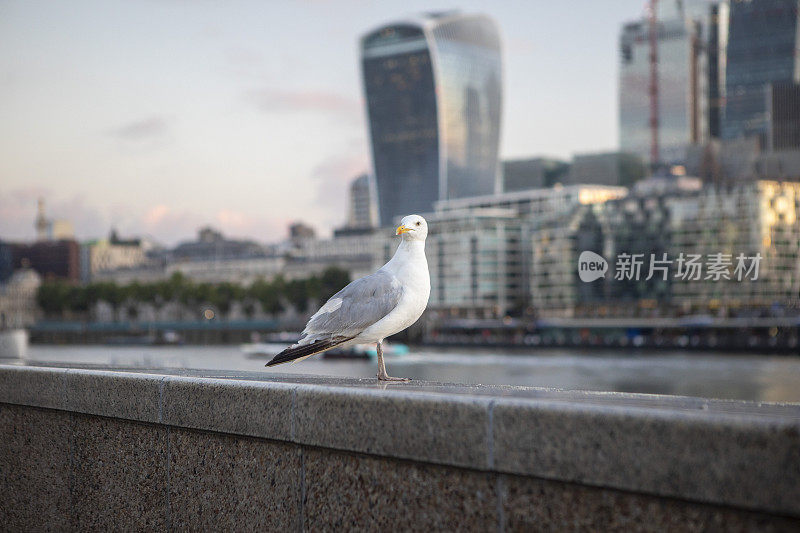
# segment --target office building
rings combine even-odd
[[[639,155],[631,153],[615,152],[606,152],[604,153],[582,154],[575,155],[563,182],[564,185],[582,185],[631,186],[647,174],[647,168],[643,158]]]
[[[793,308],[800,288],[800,183],[763,180],[718,186],[704,186],[697,178],[662,178],[643,181],[626,197],[592,205],[583,205],[536,226],[531,233],[529,280],[531,304],[537,317],[595,317],[672,316],[686,314],[736,316]],[[604,278],[585,283],[579,279],[577,267],[578,258],[583,251],[593,251],[608,260],[609,269]],[[634,275],[620,276],[621,260],[624,256],[638,257],[639,266]],[[758,270],[741,270],[738,258],[744,256],[743,267],[751,269],[754,257],[759,257]],[[697,265],[690,268],[685,263],[690,259]]]
[[[720,139],[722,128],[722,120],[725,104],[726,56],[729,19],[729,3],[724,0],[719,2],[715,2],[706,7],[709,11],[707,22],[707,59],[708,83],[707,87],[708,93],[708,134],[711,139]]]
[[[768,144],[770,88],[772,84],[800,83],[800,62],[798,56],[800,34],[798,30],[798,0],[732,0],[730,4],[730,15],[726,57],[725,102],[722,137],[728,139],[757,137],[764,148]]]
[[[671,226],[672,255],[685,254],[699,254],[706,258],[713,254],[724,254],[731,263],[728,268],[730,279],[710,279],[707,269],[698,279],[674,279],[672,285],[672,298],[674,305],[683,311],[718,312],[733,315],[743,311],[790,306],[796,305],[800,287],[800,220],[800,183],[762,180],[723,188],[706,188],[693,198],[684,198],[673,202]],[[757,279],[753,280],[751,275],[740,281],[734,273],[739,253],[749,257],[760,255]]]
[[[579,302],[578,296],[579,284],[576,265],[580,253],[585,249],[592,250],[591,246],[584,248],[578,245],[578,240],[580,223],[588,210],[588,206],[576,206],[574,210],[562,213],[551,219],[541,221],[530,235],[530,251],[526,260],[530,263],[528,284],[529,288],[528,300],[533,315],[539,318],[562,317],[572,317]]]
[[[768,114],[770,120],[767,133],[768,137],[767,142],[768,149],[772,151],[787,150],[800,150],[800,83],[774,83],[769,85],[768,96]]]
[[[569,174],[570,165],[566,162],[555,158],[538,157],[538,158],[507,160],[502,162],[502,192],[512,192],[540,188],[551,187],[558,183],[564,183]]]
[[[551,220],[564,214],[572,212],[575,207],[582,205],[590,205],[626,196],[628,190],[623,187],[597,186],[587,185],[583,186],[557,186],[552,188],[528,190],[485,196],[444,201],[436,203],[436,212],[463,211],[479,208],[488,209],[512,209],[516,217],[537,223],[543,220]]]
[[[30,326],[35,322],[39,312],[36,299],[37,291],[41,284],[41,278],[34,270],[27,268],[23,268],[15,271],[7,281],[0,284],[0,330],[7,328],[17,328]]]
[[[147,243],[140,239],[121,239],[113,229],[108,238],[90,242],[81,246],[81,266],[82,272],[81,279],[87,282],[100,272],[109,271],[125,268],[133,268],[145,265],[148,261],[147,252],[150,247]]]
[[[616,233],[624,233],[623,239],[634,240],[644,246],[651,244],[649,238],[660,230],[659,224],[645,232],[641,231],[645,219],[659,219],[654,203],[645,204],[639,199],[640,193],[629,195],[627,188],[574,186],[563,188],[568,194],[558,202],[558,209],[549,209],[549,215],[531,218],[528,251],[525,258],[528,263],[528,298],[532,313],[539,318],[572,317],[583,314],[587,309],[592,314],[604,312],[610,300],[612,287],[608,286],[609,273],[602,279],[586,284],[579,279],[577,266],[580,253],[590,251],[607,258],[613,253]],[[637,189],[644,187],[648,181],[637,182]],[[630,307],[629,303],[624,306],[625,311]]]
[[[492,318],[521,313],[525,305],[525,286],[522,242],[523,224],[512,209],[496,209],[485,209],[455,210],[428,215],[430,233],[426,242],[426,251],[431,281],[431,292],[428,308],[448,316],[468,318]]]
[[[376,184],[380,225],[389,226],[395,218],[412,213],[430,212],[435,201],[461,197],[491,194],[498,188],[498,154],[502,95],[501,54],[498,28],[487,16],[450,12],[429,14],[385,25],[366,34],[361,40],[362,75],[370,134],[373,176]]]
[[[800,181],[800,148],[791,147],[773,150],[767,150],[761,147],[761,141],[755,137],[727,140],[713,140],[701,148],[686,164],[687,174],[701,176],[707,181],[716,185],[749,183],[759,180]],[[783,128],[778,131],[783,142],[790,143],[792,134],[785,120]]]
[[[625,196],[628,190],[622,187],[594,186],[557,186],[549,188],[527,190],[438,202],[430,224],[431,232],[425,247],[431,274],[431,307],[449,315],[471,318],[495,318],[511,315],[519,316],[528,310],[532,300],[544,295],[546,291],[557,291],[555,279],[549,279],[540,292],[529,285],[538,281],[536,274],[546,271],[539,263],[531,261],[532,255],[531,247],[541,244],[546,252],[558,254],[556,240],[547,233],[546,228],[551,228],[563,235],[564,221],[576,212],[589,206]],[[569,272],[574,276],[574,263]]]
[[[14,266],[13,247],[9,242],[0,241],[0,283],[4,283],[10,278],[14,271]]]
[[[361,232],[340,234],[331,239],[316,239],[303,241],[287,258],[282,274],[287,279],[305,278],[322,273],[326,268],[335,267],[347,271],[353,280],[370,274],[382,266],[389,257],[394,254],[398,241],[392,230],[385,228],[371,232]]]
[[[791,150],[772,151],[762,153],[755,159],[751,175],[760,180],[800,181],[800,149],[795,149]]]
[[[619,102],[619,145],[621,151],[638,155],[651,164],[683,164],[687,145],[703,142],[708,138],[708,63],[704,43],[702,19],[692,18],[686,13],[680,0],[672,0],[660,3],[657,31],[657,68],[658,154],[657,161],[651,161],[651,148],[650,33],[649,22],[646,18],[625,24],[620,37]]]
[[[75,240],[64,240],[52,241],[48,240],[31,243],[16,243],[10,244],[14,270],[22,268],[31,268],[46,280],[59,279],[75,282],[80,281],[80,246]]]
[[[205,227],[198,230],[198,240],[180,243],[170,253],[170,261],[177,261],[215,260],[262,257],[267,253],[262,245],[250,240],[227,239],[218,231],[209,227]]]
[[[367,229],[374,228],[377,224],[377,207],[374,198],[373,188],[369,177],[366,173],[354,179],[351,183],[349,189],[348,209],[346,227],[350,229]]]
[[[303,222],[299,221],[290,224],[289,229],[289,239],[291,243],[298,245],[303,242],[316,239],[316,232],[313,227]]]
[[[642,257],[641,275],[633,278],[616,278],[616,264],[610,264],[610,273],[599,283],[578,283],[579,309],[580,314],[592,314],[593,307],[599,303],[607,307],[607,313],[616,316],[659,313],[669,308],[672,292],[672,276],[654,275],[647,280],[652,258],[660,261],[665,253],[670,257],[675,251],[673,244],[670,224],[678,209],[675,204],[685,198],[694,199],[702,189],[702,180],[691,177],[649,178],[640,182],[631,190],[628,196],[594,206],[590,216],[583,219],[579,237],[590,250],[595,251],[615,263],[615,259],[626,254],[632,257],[638,256]]]
[[[259,279],[269,280],[282,273],[287,261],[283,256],[266,256],[262,257],[219,259],[220,260],[208,259],[185,262],[176,262],[168,264],[164,270],[163,278],[168,278],[177,271],[195,282],[207,282],[211,283],[232,282],[243,285],[248,285]],[[119,274],[124,275],[125,271]]]

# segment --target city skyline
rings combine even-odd
[[[10,2],[0,8],[0,111],[6,119],[0,130],[0,171],[4,181],[0,197],[0,238],[32,239],[37,197],[46,197],[50,217],[72,219],[79,240],[102,236],[114,225],[123,234],[146,234],[169,245],[192,236],[200,225],[212,224],[231,236],[273,241],[285,235],[289,222],[305,219],[324,234],[344,221],[348,182],[368,167],[367,131],[358,71],[358,35],[382,23],[429,9],[419,1],[353,8],[349,3],[194,5],[170,2],[135,5],[85,2],[63,6],[32,2]],[[617,33],[622,22],[640,16],[645,3],[629,1],[605,7],[586,2],[568,7],[507,4],[488,8],[477,2],[443,2],[437,8],[486,13],[497,21],[503,39],[505,99],[501,154],[504,158],[544,154],[565,157],[572,153],[613,149],[616,144]],[[585,16],[575,17],[576,6]]]

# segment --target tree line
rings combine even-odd
[[[222,316],[226,316],[235,302],[241,303],[243,312],[248,316],[253,316],[259,303],[264,313],[271,315],[279,314],[290,306],[301,313],[306,312],[312,302],[322,303],[351,281],[348,272],[333,266],[319,274],[305,279],[287,280],[280,275],[270,281],[258,280],[247,286],[231,282],[214,283],[194,282],[181,273],[175,272],[169,279],[148,283],[133,282],[126,285],[120,285],[113,282],[95,282],[82,285],[75,285],[63,280],[53,280],[44,282],[37,291],[36,300],[45,315],[51,318],[62,318],[66,316],[85,316],[101,301],[111,306],[116,316],[118,310],[125,307],[135,314],[138,304],[148,304],[159,310],[169,303],[178,303],[188,309],[199,309],[203,306],[212,306]]]

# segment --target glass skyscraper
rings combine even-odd
[[[652,163],[684,163],[687,145],[705,140],[708,135],[708,118],[707,63],[705,47],[701,46],[703,29],[702,19],[688,16],[680,1],[662,2],[659,9],[657,33],[658,63],[658,113],[659,161],[651,161],[650,94],[650,63],[649,24],[646,18],[624,25],[620,38],[621,64],[619,74],[619,139],[621,151],[639,155]]]
[[[382,26],[361,38],[362,72],[371,140],[373,172],[377,189],[380,223],[387,226],[396,217],[413,213],[432,212],[434,201],[495,193],[498,176],[498,149],[502,98],[500,41],[497,27],[491,19],[482,15],[470,15],[450,12],[431,14]]]
[[[771,84],[800,82],[800,35],[798,31],[798,0],[731,0],[727,51],[726,98],[722,132],[723,138],[732,139],[747,137],[758,137],[765,146],[770,119],[768,109],[768,102]]]

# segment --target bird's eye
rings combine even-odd
[[[416,224],[418,226],[422,225],[421,224],[421,222],[417,221]]]

